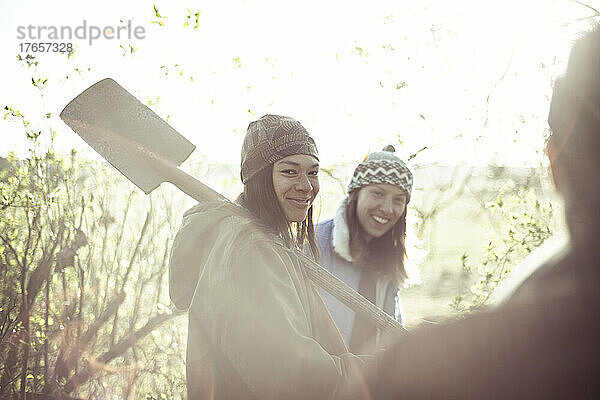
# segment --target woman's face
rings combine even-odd
[[[393,227],[404,212],[406,207],[407,199],[405,191],[397,186],[389,184],[372,184],[364,187],[359,190],[356,207],[356,212],[358,220],[364,232],[364,238],[367,242],[374,238],[380,237]]]
[[[284,158],[274,163],[273,168],[273,183],[276,195],[286,217],[288,222],[300,222],[306,219],[308,210],[317,194],[319,190],[319,181],[318,177],[319,167],[319,163],[317,159],[308,155],[293,155]]]

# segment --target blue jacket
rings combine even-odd
[[[338,209],[335,218],[319,223],[316,228],[316,237],[320,255],[319,263],[331,273],[354,289],[358,291],[362,268],[354,262],[350,254],[349,245],[349,235],[345,215],[346,200],[344,200]],[[349,308],[329,293],[321,289],[321,294],[325,303],[341,333],[345,343],[349,344],[356,313]],[[396,308],[398,288],[393,282],[391,276],[382,275],[377,279],[375,304],[402,323],[399,307]]]

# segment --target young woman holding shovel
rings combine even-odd
[[[319,294],[308,279],[301,262],[303,246],[308,245],[313,255],[318,254],[312,219],[312,203],[319,190],[319,163],[316,145],[304,127],[292,118],[274,115],[266,115],[249,125],[242,149],[241,174],[244,190],[234,204],[225,201],[201,203],[186,212],[180,229],[174,241],[170,262],[170,297],[178,308],[189,309],[187,360],[187,378],[188,398],[235,399],[331,399],[351,374],[360,368],[362,361],[348,351]]]

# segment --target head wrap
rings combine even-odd
[[[257,121],[250,122],[243,144],[241,154],[241,179],[244,184],[261,170],[281,159],[291,155],[302,154],[313,156],[318,159],[318,152],[315,142],[303,126],[296,120],[290,117],[266,114]]]
[[[397,186],[404,190],[410,199],[413,183],[413,174],[402,160],[394,154],[395,150],[393,146],[389,145],[380,152],[376,152],[369,154],[365,161],[361,162],[356,168],[347,189],[349,193],[364,186],[372,184],[380,184],[385,183]]]

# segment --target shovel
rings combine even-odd
[[[112,79],[107,78],[94,84],[72,100],[63,110],[60,115],[61,119],[95,150],[147,195],[164,182],[169,182],[199,202],[228,199],[177,167],[194,151],[195,146],[151,110]],[[308,257],[302,256],[309,277],[316,285],[330,293],[354,311],[367,316],[375,326],[393,335],[406,331],[398,322]]]

